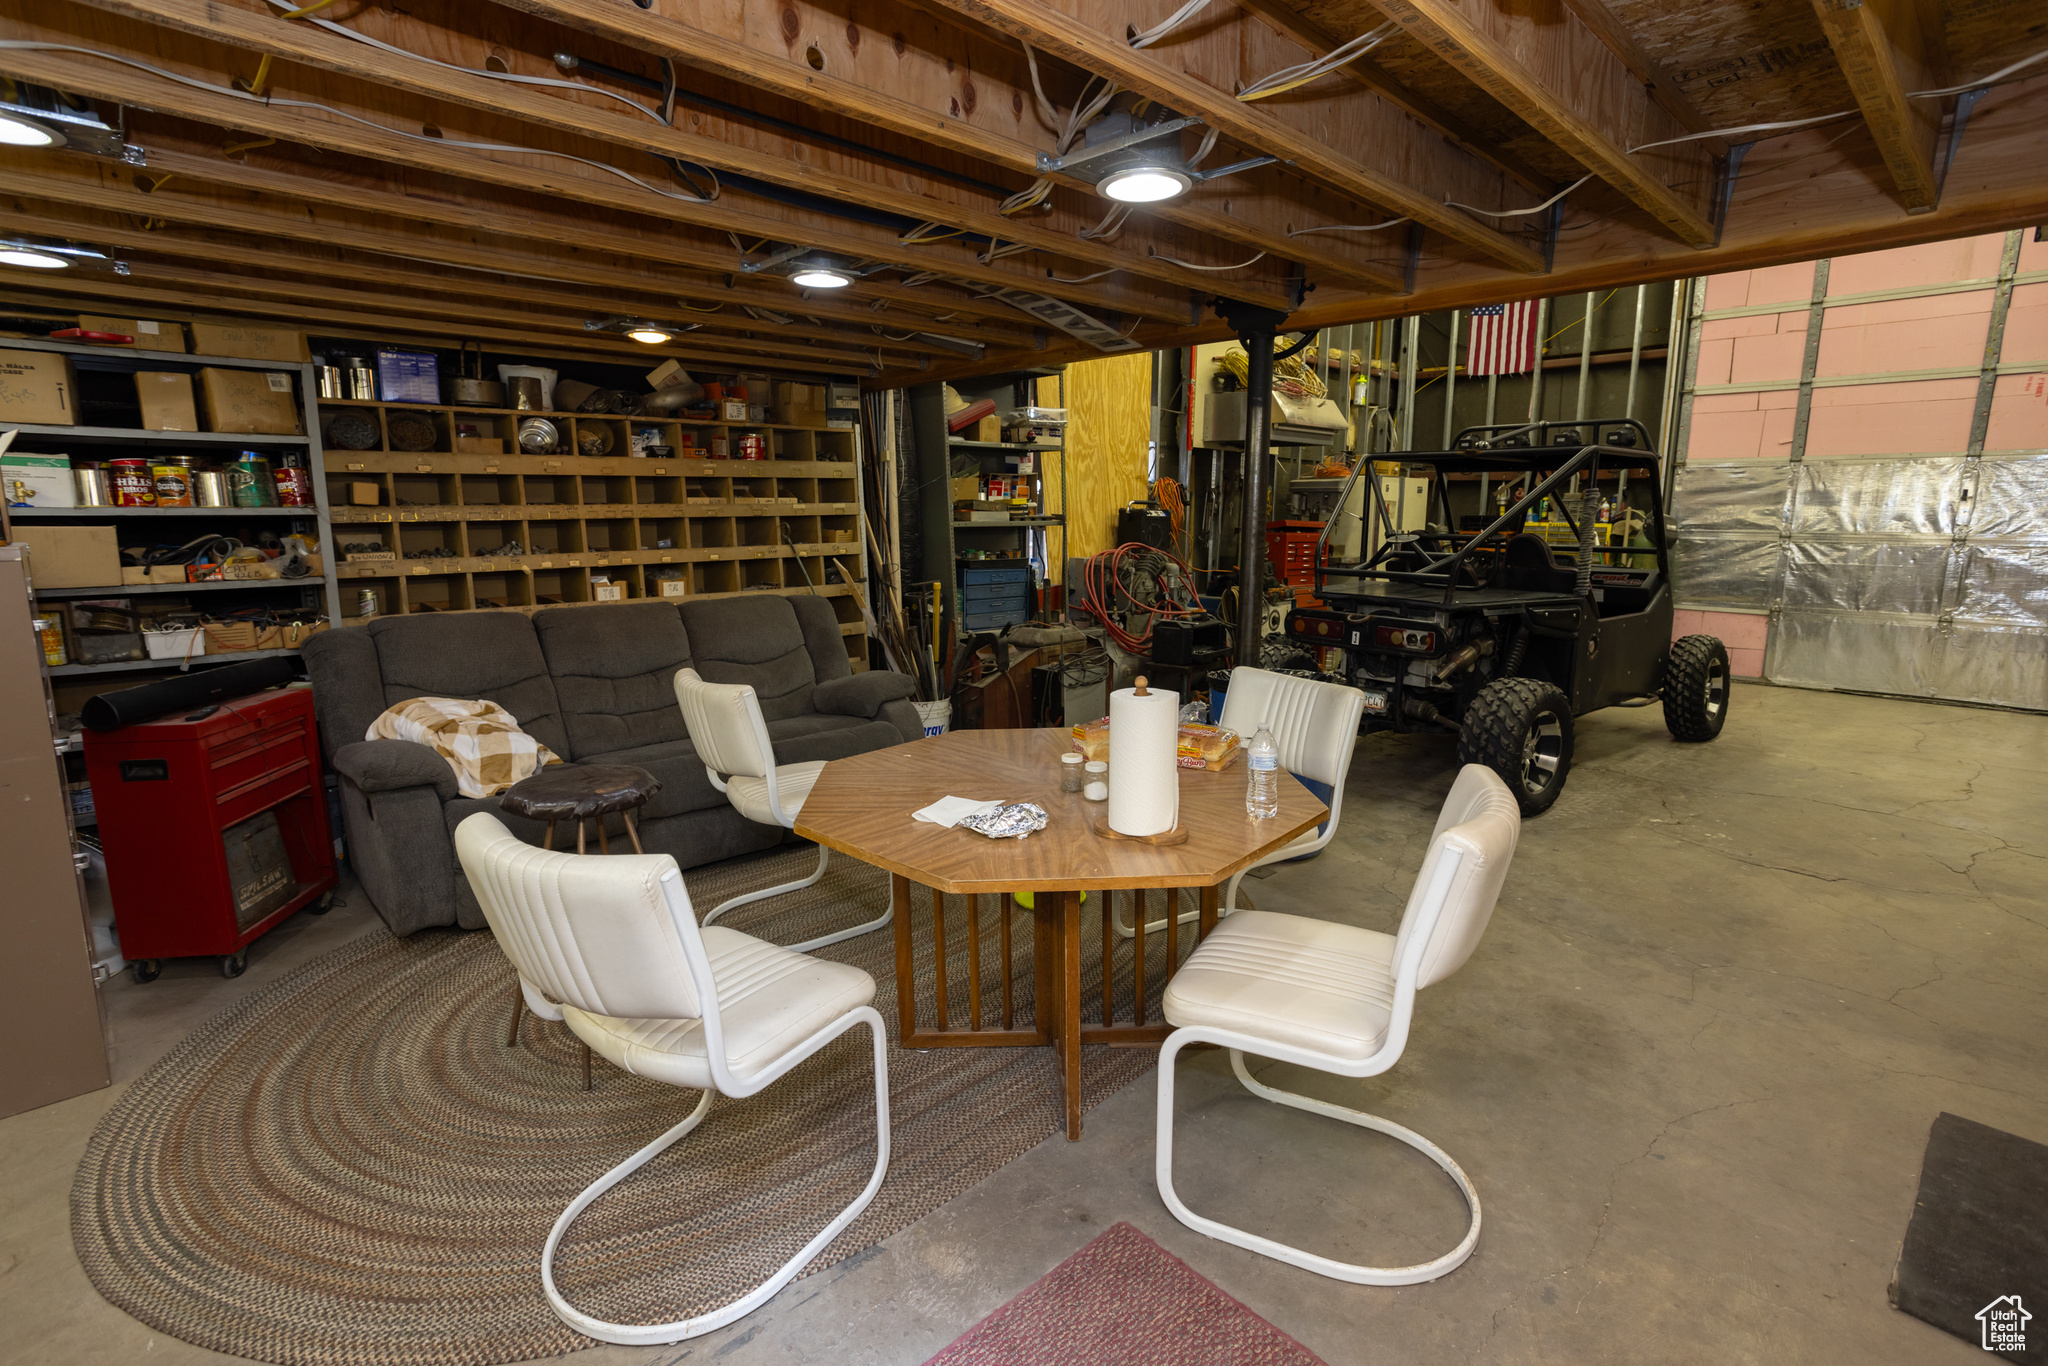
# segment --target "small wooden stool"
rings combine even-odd
[[[634,853],[644,853],[631,814],[663,787],[659,779],[645,770],[634,766],[555,764],[514,785],[499,797],[501,810],[548,823],[541,848],[552,849],[558,820],[573,819],[576,823],[576,853],[586,853],[585,819],[595,821],[600,853],[610,853],[605,821],[612,812],[620,814]],[[515,1006],[506,1046],[515,1046],[525,1007],[523,990],[515,985]],[[586,1043],[582,1051],[584,1090],[592,1089],[591,1051]]]
[[[557,821],[572,818],[576,823],[576,853],[586,852],[585,819],[595,819],[600,853],[610,853],[604,818],[619,812],[635,853],[643,853],[631,813],[662,788],[661,781],[645,770],[627,765],[553,765],[511,787],[500,798],[501,809],[527,818],[548,821],[542,848],[552,850]]]

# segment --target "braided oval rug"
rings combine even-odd
[[[94,1133],[73,1185],[72,1222],[78,1256],[102,1296],[154,1329],[201,1347],[288,1366],[431,1366],[528,1361],[595,1345],[557,1320],[539,1291],[538,1254],[553,1220],[586,1184],[688,1114],[699,1095],[634,1077],[596,1059],[593,1091],[582,1090],[580,1046],[563,1026],[525,1018],[518,1047],[506,1046],[516,977],[487,932],[427,931],[402,940],[377,932],[307,965],[203,1026],[130,1087]],[[874,1162],[873,1096],[867,1032],[844,1036],[756,1098],[715,1101],[704,1125],[597,1202],[572,1228],[556,1257],[557,1284],[576,1306],[617,1322],[669,1322],[725,1304],[764,1279],[863,1187]],[[890,1050],[892,1164],[875,1202],[806,1269],[813,1274],[908,1226],[1059,1129],[1056,1061],[1046,1048]],[[838,857],[819,887],[743,908],[720,922],[787,943],[879,915],[889,893],[885,873]],[[696,906],[809,874],[816,854],[803,848],[685,876]],[[885,930],[819,951],[875,975],[878,1010],[896,1033],[892,932]],[[1084,1049],[1085,1104],[1093,1106],[1152,1067],[1152,1049]],[[966,996],[964,900],[948,901],[948,975],[956,1022]],[[1017,910],[1012,934],[1018,1020],[1030,1019],[1029,916]],[[981,918],[983,998],[995,1010],[996,917],[987,898]],[[1161,935],[1147,936],[1153,996],[1166,976]],[[928,951],[921,956],[919,1000],[932,1000]],[[1128,989],[1130,942],[1118,940],[1119,977]],[[1099,960],[1084,962],[1084,981],[1099,984]]]

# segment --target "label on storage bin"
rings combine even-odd
[[[274,392],[290,393],[291,389],[291,382],[289,374],[270,372],[265,375],[266,381],[270,390]]]

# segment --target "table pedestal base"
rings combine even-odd
[[[1067,1137],[1078,1140],[1082,1126],[1082,1047],[1092,1044],[1151,1046],[1164,1042],[1171,1026],[1147,1020],[1146,904],[1149,889],[1092,893],[1102,917],[1100,1020],[1084,1020],[1088,1004],[1083,998],[1081,900],[1079,891],[1035,892],[1031,913],[1033,1003],[1030,1022],[1019,1025],[1015,1012],[1012,931],[1018,908],[1008,892],[965,895],[969,937],[964,948],[967,994],[965,1021],[955,1025],[948,995],[948,954],[943,894],[931,892],[932,1019],[936,1028],[920,1026],[917,975],[918,946],[913,938],[911,879],[897,874],[892,879],[900,1041],[905,1048],[1050,1046],[1059,1058]],[[1132,1010],[1124,1021],[1116,1019],[1112,911],[1117,895],[1134,897],[1133,923],[1137,925],[1131,961]],[[983,987],[984,925],[989,917],[995,920],[1000,990],[994,1002],[987,1002]],[[1167,976],[1181,960],[1177,889],[1164,889]],[[1197,942],[1214,928],[1217,914],[1218,888],[1201,887]]]

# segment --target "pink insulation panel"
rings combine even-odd
[[[1688,454],[1688,460],[1743,458],[1786,458],[1789,452],[1797,398],[1796,389],[1739,394],[1701,395],[1695,401]]]
[[[1677,608],[1674,612],[1673,640],[1695,634],[1707,634],[1720,638],[1728,650],[1732,676],[1742,678],[1761,678],[1768,623],[1767,616]]]
[[[1816,367],[1816,376],[1829,377],[1980,365],[1994,294],[1990,289],[1827,309]]]
[[[2048,362],[2048,283],[2018,285],[2014,288],[2008,314],[2002,349],[2002,360],[2006,362]]]
[[[2002,374],[1997,381],[1985,442],[1986,451],[2048,451],[2048,374]]]
[[[1951,283],[1975,279],[1994,280],[1999,271],[2004,246],[2004,234],[1997,233],[1832,258],[1828,290],[1830,297]]]
[[[1805,454],[1811,458],[1962,451],[1966,447],[1977,385],[1975,378],[1815,388]]]

